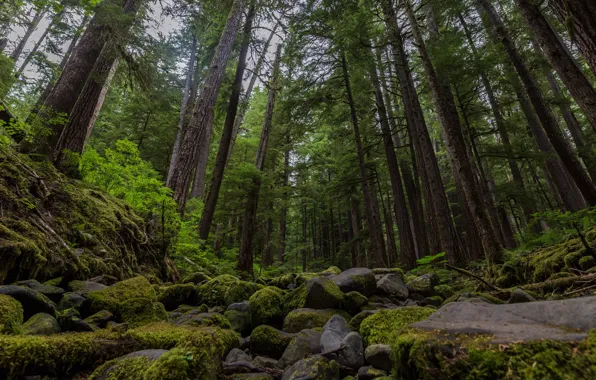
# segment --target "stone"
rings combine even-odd
[[[256,354],[265,355],[273,358],[278,359],[282,356],[286,348],[294,337],[294,334],[289,334],[267,325],[260,325],[253,330],[250,336],[250,341],[251,353]]]
[[[58,315],[57,320],[61,330],[63,332],[69,331],[74,332],[88,332],[93,331],[98,328],[92,325],[85,321],[81,319],[78,309],[71,308],[63,311]]]
[[[531,302],[536,301],[536,299],[521,289],[518,288],[513,291],[510,298],[507,303],[509,304],[518,303]]]
[[[324,326],[320,341],[321,349],[323,353],[336,351],[340,348],[343,338],[351,332],[351,330],[346,320],[342,316],[338,315],[334,315]]]
[[[547,339],[562,341],[571,341],[582,340],[587,336],[586,332],[596,327],[596,296],[554,301],[544,301],[497,305],[480,303],[460,302],[448,303],[425,320],[412,325],[413,327],[426,330],[439,330],[448,334],[470,333],[492,335],[492,343],[524,342]]]
[[[387,374],[385,371],[371,367],[372,366],[363,366],[365,367],[361,367],[358,371],[358,380],[370,380],[386,376]]]
[[[292,365],[298,361],[303,359],[308,356],[320,353],[320,344],[321,332],[311,329],[307,329],[299,332],[293,340],[288,345],[279,361],[277,362],[277,366],[282,369]]]
[[[53,316],[46,313],[37,313],[28,320],[23,324],[23,334],[28,335],[48,335],[60,332],[60,326],[57,320]]]
[[[94,380],[107,380],[111,378],[111,374],[118,369],[119,365],[125,365],[127,359],[140,358],[146,358],[148,362],[152,362],[158,359],[163,355],[169,351],[161,349],[147,349],[149,350],[144,350],[133,352],[118,358],[114,360],[109,364],[105,366],[99,367],[92,375]],[[131,378],[139,374],[128,373]]]
[[[91,281],[87,281],[73,280],[68,283],[68,288],[73,292],[83,295],[85,295],[93,291],[98,291],[106,288],[108,286],[95,282]]]
[[[406,285],[410,293],[415,293],[419,294],[423,296],[422,298],[434,295],[434,287],[438,285],[439,281],[439,278],[437,274],[433,272],[430,272],[415,278],[407,283]]]
[[[282,378],[282,380],[339,380],[339,367],[337,363],[320,356],[312,357],[300,360],[284,371]]]
[[[374,344],[367,347],[364,353],[366,362],[375,368],[390,372],[393,366],[392,357],[392,349],[390,345],[384,344]]]
[[[15,285],[27,287],[35,291],[44,295],[53,301],[57,303],[65,292],[62,288],[56,286],[44,284],[41,283],[36,280],[24,280],[22,281],[16,281]]]
[[[15,299],[7,295],[0,295],[0,334],[16,334],[20,333],[23,321],[23,309],[21,303]]]
[[[252,363],[257,366],[259,367],[266,368],[277,368],[277,363],[278,361],[274,359],[262,356],[256,356],[256,357],[252,359]]]
[[[249,306],[252,326],[257,326],[263,324],[267,324],[277,326],[281,326],[283,320],[284,312],[283,291],[276,287],[269,286],[255,292],[249,299]]]
[[[234,310],[242,312],[248,312],[250,311],[249,302],[247,301],[243,301],[241,302],[233,303],[228,306],[226,310],[226,311],[233,310]]]
[[[129,299],[119,305],[119,309],[116,309],[116,314],[119,321],[128,323],[132,328],[153,322],[162,321],[168,321],[168,316],[163,304],[156,302],[149,298],[143,297]],[[113,311],[114,309],[108,310]]]
[[[284,319],[283,330],[290,333],[296,333],[305,329],[322,328],[333,315],[337,314],[341,315],[346,313],[340,310],[328,309],[321,309],[300,308],[291,311]]]
[[[342,308],[352,315],[359,313],[363,307],[367,305],[369,301],[369,299],[360,293],[355,291],[345,293],[344,297],[344,301],[342,305]]]
[[[364,364],[364,351],[363,340],[360,334],[356,332],[350,332],[342,339],[339,352],[338,361],[340,365],[354,369],[358,369],[360,367]]]
[[[224,317],[229,321],[232,331],[233,330],[244,336],[250,332],[251,326],[251,317],[249,311],[229,310],[229,309],[224,313]]]
[[[72,308],[80,310],[86,300],[86,298],[79,294],[74,292],[68,292],[64,293],[58,305],[58,310],[60,311]]]
[[[250,361],[251,359],[250,355],[249,355],[243,351],[237,348],[233,348],[227,355],[225,359],[225,361],[230,363],[234,362],[243,361]]]
[[[353,331],[359,331],[362,321],[368,317],[378,312],[380,310],[363,310],[363,311],[354,316],[350,321],[350,326]]]
[[[98,328],[105,328],[109,322],[114,320],[114,315],[110,312],[106,310],[102,310],[84,319],[84,321]]]
[[[230,328],[231,326],[229,321],[225,317],[218,313],[198,313],[194,310],[176,319],[171,322],[176,325],[201,326],[213,326],[223,328]]]
[[[396,273],[390,273],[384,275],[377,283],[377,287],[380,292],[392,298],[400,300],[405,300],[409,297],[409,292],[408,288],[404,283],[402,277]]]
[[[103,274],[89,279],[88,281],[93,282],[94,282],[108,286],[115,284],[119,280],[115,277],[107,274]]]
[[[15,285],[4,285],[0,287],[0,294],[4,294],[10,296],[20,302],[23,307],[24,314],[24,318],[28,319],[35,314],[40,313],[45,313],[55,317],[56,315],[56,308],[52,301],[42,294],[35,291],[29,288]]]
[[[326,278],[314,278],[306,281],[306,290],[307,292],[304,307],[316,309],[335,309],[340,307],[343,299],[343,295],[336,285],[330,280]]]
[[[332,277],[332,281],[345,293],[356,291],[367,297],[374,293],[376,290],[376,281],[375,276],[371,270],[367,268],[352,268]]]
[[[197,272],[189,275],[182,280],[182,283],[193,283],[197,285],[210,280],[211,278],[207,275],[201,272]]]
[[[182,304],[193,305],[198,303],[198,291],[195,285],[190,283],[188,284],[178,284],[160,288],[158,293],[157,300],[163,304],[166,310],[170,311],[175,309]]]

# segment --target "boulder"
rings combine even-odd
[[[394,339],[407,327],[412,323],[420,321],[434,313],[436,309],[414,306],[391,309],[384,309],[363,320],[360,326],[360,332],[367,346],[371,344],[392,344]]]
[[[390,345],[386,344],[372,344],[367,347],[364,353],[366,362],[375,368],[390,372],[393,365],[392,358],[392,349]]]
[[[102,310],[84,319],[85,322],[98,328],[104,328],[107,326],[108,322],[113,321],[115,317],[112,313],[106,310]]]
[[[305,329],[322,328],[332,316],[336,314],[348,317],[346,313],[340,310],[328,309],[319,309],[301,308],[299,309],[293,310],[284,318],[283,331],[291,333],[296,333]]]
[[[257,366],[263,368],[277,368],[277,363],[278,361],[274,359],[262,356],[256,356],[253,360],[252,358],[252,363]]]
[[[225,361],[230,363],[234,362],[245,361],[250,361],[251,359],[250,355],[249,355],[243,351],[237,348],[233,348],[227,355],[225,359]]]
[[[311,358],[302,359],[284,371],[282,378],[282,380],[339,380],[339,366],[336,361],[332,361],[320,356],[309,357]]]
[[[242,311],[228,308],[228,310],[224,312],[224,317],[229,321],[231,329],[237,332],[243,336],[249,333],[251,328],[251,317],[249,311]]]
[[[208,313],[197,313],[196,311],[192,311],[186,314],[171,322],[176,325],[199,326],[213,326],[223,328],[230,328],[231,326],[229,321],[225,317],[218,313],[206,312]]]
[[[267,325],[260,325],[253,330],[250,336],[250,342],[251,352],[254,354],[259,354],[268,356],[273,358],[278,359],[282,356],[286,348],[294,336],[293,334],[289,334]]]
[[[60,327],[61,331],[66,332],[66,331],[77,332],[88,332],[96,330],[98,328],[95,326],[90,324],[82,319],[78,310],[73,308],[70,308],[60,312],[57,318],[58,323]]]
[[[320,353],[320,344],[321,332],[311,329],[307,329],[299,332],[293,340],[289,344],[277,364],[278,367],[283,369],[288,367],[308,356]]]
[[[250,310],[249,302],[247,301],[243,301],[241,302],[233,303],[228,306],[226,310],[228,311],[233,310],[243,312],[249,312]]]
[[[79,294],[74,292],[68,292],[64,293],[58,305],[58,310],[60,311],[72,308],[80,310],[86,300],[86,298]]]
[[[407,283],[406,285],[410,293],[416,293],[421,295],[425,297],[434,295],[434,287],[439,284],[439,278],[437,274],[433,272],[419,276],[415,278]]]
[[[518,288],[513,291],[510,298],[507,303],[511,304],[513,303],[517,303],[532,302],[537,300],[532,296],[521,289]]]
[[[54,303],[45,296],[29,288],[13,285],[4,285],[0,287],[0,294],[8,295],[20,302],[23,308],[24,318],[27,319],[38,313],[45,313],[55,317],[56,315],[56,309]]]
[[[251,321],[252,326],[257,326],[263,324],[268,324],[276,326],[281,326],[284,314],[284,310],[283,291],[276,287],[270,286],[262,289],[256,292],[250,297],[249,302]]]
[[[329,279],[325,278],[314,278],[310,279],[287,295],[285,303],[288,310],[303,308],[320,309],[335,309],[340,308],[344,299],[344,295],[337,285]]]
[[[182,281],[182,283],[186,284],[187,283],[193,283],[196,285],[198,285],[204,282],[211,280],[211,279],[207,274],[200,272],[195,272],[185,277]]]
[[[356,332],[350,332],[343,338],[340,345],[340,349],[338,357],[338,361],[340,365],[354,369],[360,368],[364,363],[364,351],[363,340],[360,334]]]
[[[387,374],[385,371],[371,367],[372,366],[364,366],[366,367],[361,367],[358,371],[358,380],[369,380],[376,379],[381,377],[385,377]]]
[[[321,351],[323,353],[336,351],[340,348],[343,338],[351,332],[351,330],[346,320],[342,316],[338,315],[334,315],[324,326],[320,341]]]
[[[358,331],[360,330],[360,326],[363,320],[374,314],[378,312],[380,310],[363,310],[363,311],[355,315],[350,321],[350,326],[353,331]]]
[[[73,292],[83,295],[85,295],[93,291],[98,291],[107,288],[107,286],[96,282],[91,281],[87,281],[73,280],[68,283],[68,288]]]
[[[11,296],[0,294],[0,334],[18,334],[21,330],[24,317],[23,316],[23,308],[20,302],[19,302]]]
[[[363,307],[367,305],[369,301],[367,297],[356,291],[345,293],[344,297],[344,301],[342,306],[344,310],[353,315],[359,313]]]
[[[371,270],[367,268],[352,268],[332,277],[332,281],[345,293],[356,291],[368,297],[376,291],[376,281],[375,276]]]
[[[404,300],[408,298],[409,294],[408,287],[404,283],[402,277],[396,273],[390,273],[384,275],[377,283],[377,287],[380,292],[384,294],[393,299]]]
[[[94,313],[103,310],[107,310],[115,314],[128,314],[128,318],[133,316],[128,312],[140,303],[139,299],[151,301],[156,301],[156,293],[153,287],[145,277],[139,276],[137,277],[122,281],[110,286],[88,292],[87,297],[89,301],[90,313]],[[134,305],[129,305],[133,299],[136,300]]]
[[[112,285],[118,282],[118,278],[115,277],[111,275],[105,274],[103,274],[89,279],[88,281],[94,282],[108,286]]]
[[[230,284],[224,296],[224,304],[227,305],[244,301],[248,301],[253,294],[259,290],[263,288],[263,286],[252,282],[243,281],[239,281]]]
[[[169,311],[174,310],[182,304],[191,305],[198,303],[198,292],[196,287],[192,284],[188,283],[189,284],[178,284],[160,288],[156,299],[164,305],[165,309]]]
[[[225,296],[227,291],[231,284],[241,281],[237,277],[225,274],[226,275],[221,275],[211,279],[199,286],[198,290],[200,301],[207,304],[209,306],[225,305]]]
[[[168,316],[163,304],[156,302],[149,298],[145,297],[138,297],[129,299],[119,304],[119,308],[116,311],[117,318],[119,321],[128,323],[132,328],[153,322],[168,320]],[[114,310],[112,305],[108,310],[110,311]]]
[[[22,281],[16,281],[15,285],[27,287],[35,291],[44,295],[53,301],[57,303],[65,292],[62,288],[55,286],[41,283],[36,280],[24,280]]]
[[[60,326],[57,320],[53,316],[46,313],[37,313],[24,323],[22,328],[23,334],[28,335],[48,335],[58,333],[60,332]]]
[[[149,350],[136,351],[106,363],[95,370],[91,376],[92,380],[107,380],[113,378],[143,378],[143,375],[149,367],[151,363],[157,360],[169,351],[161,349],[147,349]]]

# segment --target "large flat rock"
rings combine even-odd
[[[492,343],[503,343],[540,340],[545,339],[564,341],[573,341],[585,339],[587,330],[596,328],[596,297],[585,297],[573,299],[554,301],[545,301],[499,305],[479,303],[459,302],[453,302],[444,306],[425,320],[415,323],[413,327],[426,330],[440,330],[444,333],[452,334],[465,333],[485,334],[494,336]]]

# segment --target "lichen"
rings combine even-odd
[[[10,296],[6,295],[0,294],[0,334],[16,334],[20,333],[23,322],[23,309],[21,303]]]
[[[258,291],[251,296],[249,302],[251,321],[252,326],[257,326],[263,324],[281,325],[284,314],[284,292],[277,287],[269,286]]]
[[[416,306],[411,306],[402,308],[382,310],[364,319],[360,325],[360,333],[365,341],[366,345],[375,344],[390,344],[405,328],[411,324],[422,320],[431,315],[435,310],[431,308],[420,307]]]

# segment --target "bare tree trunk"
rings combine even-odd
[[[352,256],[352,267],[358,267],[363,265],[363,255],[362,248],[360,240],[360,234],[361,228],[359,207],[360,205],[358,200],[352,197],[351,200],[351,207],[350,216],[352,233],[353,237]]]
[[[191,54],[189,59],[183,95],[180,110],[180,114],[178,123],[177,132],[172,152],[168,171],[167,180],[168,182],[170,180],[175,163],[177,159],[184,130],[185,121],[188,107],[192,83],[193,74],[195,71],[195,63],[198,47],[198,41],[193,32],[193,40],[191,50]]]
[[[49,8],[44,6],[36,9],[34,16],[28,24],[24,35],[21,39],[12,53],[10,57],[15,63],[18,61],[29,39],[43,18],[48,9]]]
[[[213,169],[209,190],[206,199],[199,227],[199,237],[204,240],[208,237],[211,225],[215,212],[220,189],[227,161],[229,150],[231,146],[231,141],[241,93],[242,91],[242,84],[246,63],[246,59],[252,31],[252,24],[255,12],[254,6],[251,6],[248,12],[245,23],[243,33],[243,39],[241,47],[230,99],[217,154]]]
[[[237,270],[252,273],[253,265],[252,244],[254,232],[254,228],[258,202],[261,181],[260,177],[253,178],[253,185],[250,190],[248,195],[246,208],[244,216],[244,221],[242,237],[240,245],[239,257],[237,266]],[[255,164],[257,170],[263,172],[272,124],[275,102],[280,83],[279,78],[280,74],[281,44],[278,44],[272,77],[270,84],[266,112]]]
[[[30,61],[35,55],[44,41],[48,34],[52,29],[56,23],[60,21],[64,13],[63,9],[62,11],[53,16],[50,23],[39,38],[35,43],[33,47],[22,63],[19,67],[15,74],[18,79],[22,73],[29,63]]]
[[[205,188],[205,180],[207,168],[213,129],[209,128],[205,130],[203,137],[199,142],[198,162],[194,174],[191,190],[191,199],[203,197]],[[208,120],[207,125],[212,126],[214,115],[212,111],[206,120]]]
[[[264,248],[262,262],[264,267],[271,266],[274,262],[273,249],[273,245],[271,239],[272,234],[273,230],[273,222],[271,217],[267,218],[264,244]]]
[[[509,34],[496,11],[492,5],[490,0],[477,0],[484,8],[490,22],[493,26],[521,80],[524,84],[526,91],[536,113],[552,145],[578,187],[586,201],[591,206],[596,205],[596,186],[591,180],[565,139],[560,130],[555,119],[547,106],[535,80],[523,61]]]
[[[194,107],[192,118],[182,141],[178,158],[168,185],[173,191],[173,196],[182,211],[186,203],[189,184],[192,174],[198,163],[201,142],[212,128],[212,119],[213,107],[217,99],[228,59],[231,53],[239,26],[244,6],[244,0],[234,0],[226,24],[210,66],[201,94]]]
[[[286,139],[284,149],[284,158],[283,179],[282,186],[284,187],[283,196],[283,201],[280,218],[280,246],[278,252],[278,262],[282,263],[284,260],[286,246],[287,228],[287,212],[288,193],[287,189],[290,172],[289,168],[290,162],[290,141],[289,130],[286,130]]]

